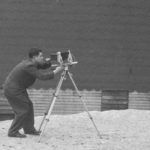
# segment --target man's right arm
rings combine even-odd
[[[36,78],[38,78],[40,80],[48,80],[53,79],[55,74],[56,74],[62,70],[63,70],[63,67],[57,67],[55,70],[51,71],[52,70],[48,71],[49,70],[43,71],[38,69],[33,65],[29,65],[26,69],[26,70],[28,73]]]

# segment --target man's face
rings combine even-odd
[[[35,61],[40,64],[42,64],[44,61],[44,57],[42,52],[40,52],[39,55],[34,57]]]

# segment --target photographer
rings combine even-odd
[[[41,69],[47,69],[51,67],[50,59],[49,61],[44,60],[42,50],[35,48],[31,48],[29,51],[28,55],[28,59],[24,60],[14,67],[12,71],[9,74],[4,83],[4,93],[15,114],[15,117],[8,132],[8,136],[11,137],[15,137],[24,138],[26,137],[25,133],[26,134],[38,135],[41,133],[35,129],[34,126],[34,117],[33,104],[30,99],[29,97],[26,89],[32,85],[33,85],[36,79],[45,80],[49,80],[54,78],[55,74],[56,74],[64,69],[63,66],[58,67],[57,66],[55,70],[47,70],[43,72]],[[18,131],[22,128],[23,128],[25,134],[22,134]]]

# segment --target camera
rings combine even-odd
[[[66,61],[68,58],[69,52],[68,51],[66,52],[60,52],[54,53],[50,55],[51,61],[57,62],[60,63],[62,61]]]
[[[73,61],[73,57],[70,51],[71,50],[67,50],[69,51],[61,52],[54,53],[50,55],[51,61],[52,62],[60,64],[66,64],[71,65],[76,63],[78,63]]]

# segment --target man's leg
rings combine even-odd
[[[12,94],[14,92],[7,90],[5,90],[5,95],[8,100],[8,101],[12,108],[14,112],[15,116],[15,117],[9,129],[8,134],[9,135],[13,135],[18,134],[19,131],[23,126],[24,121],[28,113],[29,109],[29,105],[27,100],[25,96],[24,95]]]
[[[29,100],[29,110],[27,115],[24,121],[23,128],[25,133],[28,132],[35,130],[34,125],[34,114],[33,105],[32,101]]]
[[[24,122],[24,123],[23,127],[25,134],[40,135],[41,132],[36,130],[34,126],[34,113],[33,104],[30,100],[29,107],[29,111],[27,116]]]
[[[8,98],[10,99],[8,100],[14,111],[15,115],[15,117],[9,129],[8,134],[9,135],[11,135],[17,133],[23,126],[24,121],[28,113],[29,107],[28,103],[12,99]]]
[[[27,116],[24,121],[23,127],[24,131],[26,134],[39,135],[40,133],[40,131],[37,131],[34,126],[34,111],[33,104],[28,95],[27,91],[25,91],[25,94],[28,100],[29,106],[29,110]]]

